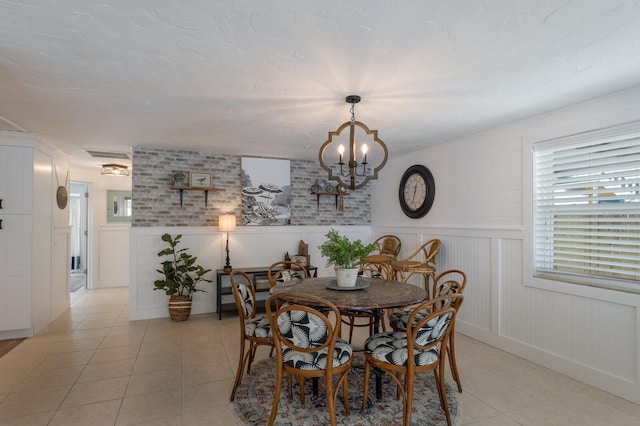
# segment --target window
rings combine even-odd
[[[536,276],[573,282],[640,290],[640,122],[610,129],[596,131],[534,144],[534,267]]]

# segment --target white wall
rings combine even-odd
[[[190,253],[198,257],[198,264],[213,271],[205,277],[214,281],[210,284],[203,283],[199,287],[208,292],[194,294],[192,314],[216,312],[215,270],[223,268],[225,261],[226,233],[221,233],[214,227],[173,228],[145,227],[138,227],[131,230],[131,257],[130,320],[168,317],[167,304],[168,297],[163,291],[153,291],[153,281],[162,277],[156,270],[160,267],[161,259],[156,255],[167,245],[161,239],[162,234],[169,233],[173,235],[183,234],[179,248],[189,248]],[[286,250],[291,254],[296,254],[300,240],[308,244],[311,264],[318,267],[318,276],[334,276],[333,269],[327,268],[324,260],[320,255],[318,247],[324,240],[329,227],[315,226],[298,227],[294,226],[238,226],[236,232],[229,234],[230,263],[235,268],[268,266],[277,261],[283,260]],[[333,227],[350,238],[367,241],[371,239],[369,226],[337,226]]]
[[[90,252],[87,262],[88,272],[87,281],[89,288],[102,288],[124,286],[129,286],[129,245],[130,225],[121,223],[107,223],[107,190],[131,190],[132,186],[131,176],[109,176],[100,174],[101,168],[97,164],[95,168],[73,168],[71,172],[71,181],[90,183],[89,205],[90,213],[89,224],[90,236],[89,240]]]
[[[395,159],[373,187],[373,235],[391,233],[399,235],[403,243],[403,253],[408,254],[423,241],[435,237],[442,239],[443,243],[438,269],[459,268],[468,273],[468,283],[457,327],[458,331],[640,404],[640,295],[536,279],[531,276],[531,146],[533,142],[636,120],[640,120],[640,87],[628,91],[532,118],[528,120],[471,137],[426,149],[421,152]],[[436,182],[436,198],[431,212],[425,218],[414,220],[404,217],[397,200],[398,184],[405,169],[416,163],[430,167]]]

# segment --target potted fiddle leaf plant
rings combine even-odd
[[[188,253],[189,248],[178,248],[182,235],[180,234],[173,237],[166,232],[161,238],[169,246],[159,252],[158,256],[166,259],[161,262],[162,268],[155,270],[163,275],[164,279],[154,280],[154,290],[162,290],[170,297],[168,306],[170,317],[172,321],[183,321],[189,318],[191,310],[192,300],[193,293],[204,290],[197,288],[197,284],[201,282],[212,282],[204,276],[212,269],[206,269],[202,266],[196,264],[198,258]]]
[[[330,229],[326,235],[326,240],[319,248],[322,256],[327,259],[327,266],[334,266],[336,273],[337,286],[342,287],[354,287],[356,283],[358,271],[357,263],[362,259],[378,248],[376,244],[373,243],[366,245],[360,240],[351,241],[348,237],[341,235],[335,229]]]

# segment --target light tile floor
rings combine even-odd
[[[228,400],[238,357],[238,324],[236,315],[226,314],[220,322],[214,314],[192,316],[187,322],[173,323],[166,319],[128,322],[128,288],[78,291],[72,295],[72,307],[37,335],[23,342],[0,360],[0,425],[228,425],[237,424]],[[464,390],[461,396],[461,425],[563,425],[640,425],[640,406],[629,402],[459,334],[456,338],[458,362]],[[268,356],[268,350],[261,348],[259,357]]]

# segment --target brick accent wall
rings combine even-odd
[[[169,150],[140,147],[133,147],[132,178],[133,208],[132,227],[172,227],[217,226],[217,217],[222,214],[235,212],[238,217],[238,223],[241,224],[241,157],[190,151]],[[310,193],[310,188],[316,180],[326,181],[326,173],[317,162],[305,160],[291,160],[291,224],[297,226],[338,225],[369,225],[371,220],[371,193],[369,184],[357,191],[350,191],[344,197],[344,211],[335,210],[335,196],[320,196],[318,205],[317,196]],[[172,189],[171,175],[178,171],[183,171],[187,176],[189,171],[212,173],[212,187],[208,195],[208,204],[205,208],[204,192],[184,190],[183,204],[180,208],[179,190]]]

